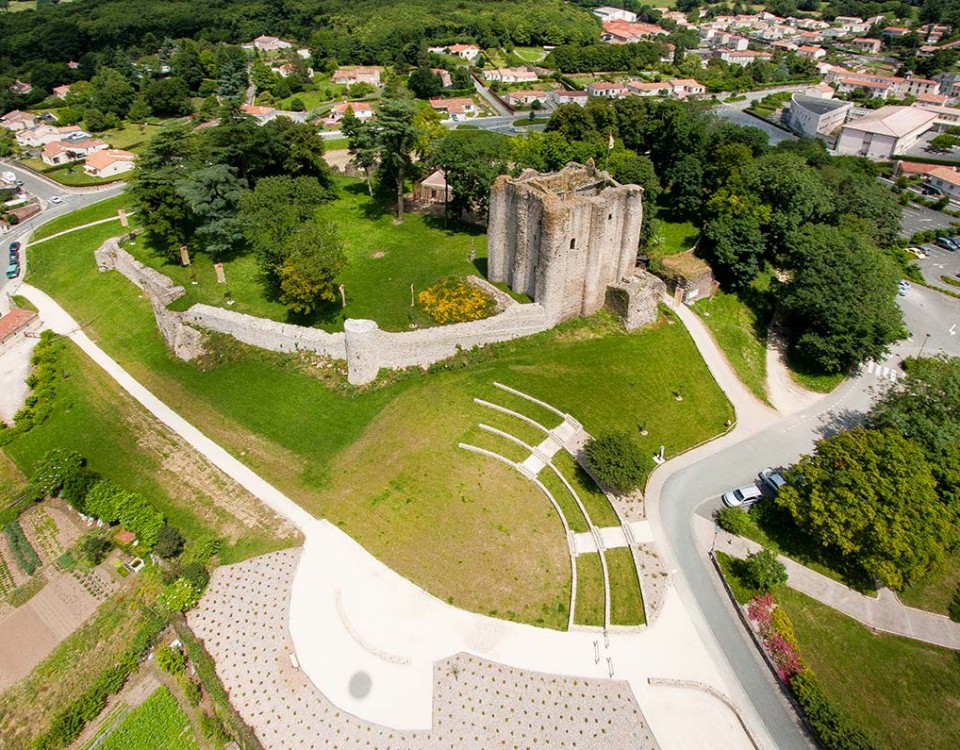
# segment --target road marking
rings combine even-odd
[[[956,335],[956,328],[957,324],[953,324],[949,330],[948,329],[949,335],[953,336]]]

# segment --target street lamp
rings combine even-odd
[[[925,346],[931,335],[929,332],[925,334],[925,337],[921,345],[918,355],[918,359],[922,357],[923,351]]]

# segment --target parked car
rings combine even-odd
[[[779,470],[768,467],[762,470],[758,476],[761,486],[766,488],[776,495],[779,491],[786,483],[786,481]]]
[[[9,258],[11,263],[19,260],[19,251],[21,246],[19,242],[12,242],[9,247]]]
[[[16,278],[19,274],[19,259],[12,259],[10,264],[8,266],[6,273],[7,278],[10,279]]]
[[[912,254],[919,259],[924,259],[928,257],[926,252],[923,248],[919,247],[906,247],[907,252]]]
[[[936,239],[934,243],[936,245],[951,252],[955,252],[960,249],[960,245],[955,238],[941,236]]]
[[[740,507],[747,506],[755,502],[762,497],[761,490],[754,484],[734,489],[722,495],[722,500],[725,505],[729,507]]]
[[[898,284],[898,294],[901,296],[905,296],[907,292],[911,286],[909,282],[905,280],[901,280]]]

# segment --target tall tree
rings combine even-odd
[[[245,182],[237,176],[233,168],[225,164],[214,164],[193,171],[177,184],[177,191],[201,222],[196,234],[202,240],[204,248],[215,260],[221,255],[236,250],[244,240],[243,226],[238,214],[239,203]]]
[[[433,163],[444,170],[447,183],[452,191],[451,207],[460,216],[469,211],[474,211],[481,215],[485,215],[488,207],[489,193],[492,183],[499,175],[507,172],[511,146],[509,138],[489,131],[475,130],[454,130],[441,140],[435,152]]]
[[[114,69],[102,66],[91,81],[92,90],[91,103],[93,107],[105,113],[111,113],[119,117],[125,117],[136,94],[134,87],[121,73]]]
[[[396,191],[396,222],[403,223],[403,198],[406,175],[411,163],[411,156],[416,147],[419,133],[414,123],[415,107],[411,98],[394,89],[384,91],[377,126],[379,158],[383,175],[394,183]]]
[[[896,286],[899,275],[891,259],[873,247],[859,234],[848,229],[814,224],[792,232],[787,241],[789,280],[783,287],[780,302],[795,353],[802,362],[829,373],[842,372],[856,363],[879,357],[902,333],[902,315],[896,303]]]
[[[798,526],[820,545],[837,551],[851,562],[885,585],[897,589],[922,577],[941,563],[949,547],[957,540],[956,516],[937,497],[934,478],[922,452],[915,444],[891,430],[880,431],[857,428],[820,441],[812,456],[805,456],[785,474],[787,484],[779,492],[775,502],[789,512]]]
[[[307,222],[285,242],[286,257],[278,271],[280,286],[280,300],[296,313],[311,315],[326,302],[336,301],[335,279],[347,264],[342,242],[335,226],[331,223]]]
[[[341,129],[348,139],[348,150],[355,165],[364,171],[365,178],[369,195],[373,195],[372,175],[378,163],[379,157],[376,128],[370,123],[362,123],[355,116],[352,110],[347,108],[341,124]]]

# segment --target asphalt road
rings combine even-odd
[[[722,492],[751,482],[763,467],[791,465],[804,453],[809,453],[818,439],[859,421],[870,405],[876,391],[887,384],[865,367],[861,375],[842,384],[838,389],[817,404],[787,420],[680,471],[667,481],[661,494],[660,515],[678,568],[677,577],[701,612],[708,627],[779,750],[806,750],[811,747],[776,687],[768,668],[763,664],[725,594],[719,588],[714,571],[708,567],[696,548],[692,523],[695,514],[708,515]],[[897,344],[881,364],[894,368],[903,357],[918,354],[921,342],[925,340],[924,355],[939,351],[960,356],[960,336],[950,332],[954,322],[960,329],[960,301],[915,285],[899,299],[912,339]]]
[[[919,231],[924,231],[934,229],[949,229],[958,221],[955,217],[921,206],[912,204],[903,208],[901,226],[903,236],[908,237]]]
[[[960,282],[960,252],[950,252],[931,243],[926,243],[922,246],[928,253],[928,258],[919,259],[915,261],[927,282],[936,286],[947,287],[947,285],[938,278],[942,275],[950,277]],[[955,292],[960,293],[960,288],[956,288]]]
[[[78,209],[116,195],[124,189],[123,182],[116,187],[96,192],[82,193],[68,193],[65,188],[51,184],[48,180],[42,179],[31,171],[5,161],[0,163],[0,171],[12,171],[24,182],[23,189],[41,199],[42,211],[13,228],[2,239],[3,247],[7,248],[14,241],[24,242],[41,224]],[[8,289],[24,277],[27,265],[26,253],[21,252],[21,271],[18,279],[8,280],[5,276],[0,279],[0,294],[6,293]],[[51,203],[50,199],[59,196],[62,202],[58,204]]]

